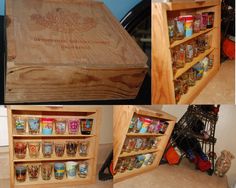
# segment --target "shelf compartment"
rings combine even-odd
[[[31,181],[27,178],[25,182],[17,182],[15,183],[15,187],[19,188],[32,187],[32,186],[37,187],[51,187],[56,184],[60,183],[59,186],[62,186],[64,184],[65,186],[72,185],[78,185],[78,181],[79,182],[82,184],[90,183],[91,182],[91,178],[87,177],[86,178],[82,178],[78,177],[74,179],[67,179],[66,176],[62,179],[64,180],[59,180],[55,179],[54,174],[53,172],[51,180],[44,180],[41,178],[41,174],[40,172],[39,177],[36,181]]]
[[[147,133],[127,133],[127,136],[151,136],[154,137],[163,136],[166,134],[161,134]]]
[[[138,155],[142,154],[153,153],[160,151],[158,148],[156,149],[149,149],[148,151],[148,149],[137,151],[133,151],[129,153],[125,152],[124,153],[120,154],[119,158],[122,158],[132,156]]]
[[[97,136],[95,134],[87,135],[54,135],[56,134],[48,135],[32,135],[24,134],[20,135],[16,134],[11,135],[14,137],[12,138],[69,138],[67,139],[74,138],[84,138],[89,137],[93,137]]]
[[[193,59],[193,61],[189,63],[186,63],[184,67],[177,70],[177,71],[174,76],[174,79],[176,79],[181,76],[181,75],[192,67],[207,56],[212,52],[213,52],[214,48],[210,48],[210,49],[204,51],[206,52],[202,53]]]
[[[207,33],[213,30],[214,29],[216,28],[210,28],[205,30],[204,30],[197,33],[195,33],[191,36],[189,37],[185,37],[185,38],[181,40],[178,40],[174,41],[171,45],[170,43],[170,48],[173,48],[188,41],[193,39],[199,36]]]
[[[214,67],[210,70],[207,71],[209,72],[204,72],[204,74],[201,80],[196,81],[196,82],[195,86],[193,86],[189,88],[187,93],[181,96],[180,101],[179,100],[178,104],[190,104],[195,97],[199,94],[203,87],[205,87],[211,78],[215,75],[218,70],[218,67]]]
[[[89,156],[87,157],[82,157],[79,156],[75,157],[59,157],[43,158],[30,158],[28,157],[24,159],[16,159],[16,157],[13,161],[13,162],[18,163],[35,162],[44,162],[51,161],[49,162],[56,161],[54,162],[59,161],[67,161],[82,160],[86,160],[93,159],[93,158]]]
[[[123,173],[119,173],[115,174],[114,178],[114,182],[121,181],[123,179],[127,179],[125,178],[136,176],[134,175],[140,174],[145,172],[149,172],[149,171],[154,169],[157,168],[153,165],[150,165],[146,166],[142,166],[141,168],[137,169],[135,168],[132,170],[131,171],[127,170]]]

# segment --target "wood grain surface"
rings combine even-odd
[[[19,65],[63,65],[85,67],[118,67],[124,65],[134,67],[145,67],[147,58],[134,41],[115,19],[103,4],[98,2],[73,2],[69,3],[65,2],[58,2],[31,0],[13,0],[13,13],[14,33],[16,44],[16,56],[15,63]]]
[[[7,41],[8,58],[6,74],[5,101],[7,103],[78,101],[89,100],[134,99],[137,95],[141,86],[147,71],[147,57],[141,49],[112,15],[103,3],[99,2],[80,0],[71,0],[67,1],[63,0],[7,0],[7,14],[9,18],[9,25],[7,28]]]
[[[17,66],[12,62],[8,62],[7,80],[5,100],[7,103],[34,102],[39,102],[44,101],[48,102],[55,101],[72,101],[80,99],[81,100],[93,100],[100,99],[104,100],[109,99],[122,99],[126,98],[131,99],[136,97],[143,81],[146,70],[140,69],[91,69],[75,68],[71,66],[29,66]]]

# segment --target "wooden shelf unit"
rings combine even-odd
[[[210,54],[213,54],[214,58],[213,68],[209,72],[205,72],[201,80],[196,81],[196,86],[190,87],[188,93],[182,96],[178,104],[187,104],[191,103],[195,98],[207,84],[210,80],[217,72],[220,66],[220,41],[221,5],[220,0],[209,0],[211,1],[199,2],[190,1],[180,2],[166,3],[152,2],[152,37],[153,41],[152,50],[153,57],[152,62],[152,104],[176,104],[175,96],[174,81],[198,62]],[[186,37],[181,40],[176,40],[171,45],[169,40],[168,23],[168,18],[173,16],[194,14],[203,12],[214,12],[214,23],[213,28],[207,29],[194,34],[190,37]],[[210,34],[212,37],[211,48],[203,53],[199,54],[198,57],[194,58],[192,62],[186,63],[184,67],[177,70],[174,76],[173,72],[171,52],[171,49],[181,44],[183,44],[204,34]]]
[[[69,106],[22,106],[8,106],[9,139],[10,159],[10,182],[11,188],[25,188],[34,186],[36,188],[46,187],[50,187],[56,183],[61,186],[65,186],[82,184],[86,184],[95,183],[96,179],[96,170],[98,150],[101,111],[100,108],[96,108]],[[76,135],[69,135],[67,131],[64,135],[56,135],[54,131],[52,135],[42,135],[41,130],[41,126],[39,135],[30,135],[28,131],[28,124],[26,127],[26,134],[20,135],[17,134],[14,127],[15,123],[14,118],[15,116],[30,117],[46,117],[63,118],[68,119],[76,117],[86,119],[93,119],[93,125],[91,135],[84,135],[80,134]],[[39,173],[39,178],[35,181],[30,181],[27,173],[27,177],[25,182],[17,182],[15,176],[15,168],[14,168],[16,164],[22,164],[27,165],[27,164],[47,162],[49,163],[60,162],[65,162],[68,161],[84,161],[88,162],[88,174],[86,178],[81,178],[78,176],[74,179],[67,179],[66,174],[62,180],[56,180],[53,171],[51,179],[46,181],[41,178],[41,169]],[[54,143],[60,142],[73,141],[82,141],[88,140],[89,144],[88,156],[84,157],[80,156],[78,152],[74,157],[67,156],[66,149],[63,157],[57,157],[55,154],[55,149],[53,149],[53,153],[51,158],[44,158],[42,152],[42,144],[40,148],[40,155],[36,158],[30,158],[28,149],[27,147],[26,157],[23,159],[18,159],[15,157],[14,146],[14,141],[22,141],[27,142],[34,141],[38,141],[42,143],[44,141],[54,141]]]
[[[174,127],[176,120],[176,118],[164,112],[154,110],[140,106],[125,105],[127,106],[113,106],[113,132],[117,134],[113,134],[113,160],[114,164],[113,168],[115,169],[119,158],[122,158],[131,156],[135,156],[141,154],[151,153],[155,153],[156,157],[153,163],[144,167],[144,164],[141,168],[130,170],[132,171],[127,170],[123,173],[115,173],[113,182],[121,181],[125,179],[139,174],[145,172],[152,170],[157,167],[160,161],[169,139]],[[134,114],[145,117],[166,121],[170,124],[164,134],[132,133],[128,133],[130,123],[132,118]],[[148,149],[136,151],[132,151],[129,153],[125,152],[121,153],[126,137],[138,137],[157,137],[159,141],[158,140],[158,145],[156,149],[152,149],[148,150]]]

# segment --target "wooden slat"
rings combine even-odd
[[[195,58],[194,58],[192,62],[186,63],[184,67],[179,69],[178,68],[174,76],[174,79],[176,79],[182,75],[184,73],[191,68],[205,57],[211,53],[213,53],[211,52],[215,49],[213,48],[211,48],[207,50],[203,53],[202,53]]]
[[[25,162],[46,162],[44,161],[48,162],[50,162],[54,161],[52,162],[67,161],[81,160],[85,160],[92,159],[91,157],[66,157],[60,158],[56,157],[53,157],[49,158],[40,158],[34,159],[36,158],[19,159],[14,159],[14,163]]]
[[[220,5],[220,1],[218,0],[208,0],[201,2],[196,2],[189,0],[191,1],[178,2],[166,3],[167,10],[181,10],[186,9],[203,8],[213,6]]]
[[[55,139],[66,138],[73,138],[71,139],[80,138],[93,137],[97,135],[80,135],[82,134],[78,135],[55,135],[57,134],[53,135],[36,135],[24,134],[20,135],[14,134],[12,136],[15,138],[55,138],[53,139],[57,138]]]
[[[125,152],[121,154],[120,154],[119,158],[127,157],[132,156],[143,154],[151,153],[155,153],[159,151],[158,149],[150,149],[148,150],[147,148],[146,150],[132,151],[129,153]]]
[[[203,30],[197,33],[194,33],[193,35],[189,37],[185,37],[185,38],[181,40],[177,40],[173,42],[170,46],[170,48],[173,48],[188,41],[193,39],[199,36],[207,33],[213,30],[215,28],[211,28],[209,29]]]
[[[147,71],[144,69],[138,69],[134,68],[130,69],[82,69],[68,66],[64,67],[58,66],[53,67],[47,66],[17,66],[12,62],[8,62],[8,67],[6,80],[5,101],[7,103],[23,103],[27,101],[28,103],[33,102],[52,102],[94,100],[125,99],[131,99],[136,98]]]
[[[143,137],[148,136],[163,136],[163,134],[147,133],[128,133],[125,135],[130,136],[145,136]]]

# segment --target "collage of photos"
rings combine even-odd
[[[0,188],[133,188],[236,188],[236,158],[235,135],[236,131],[235,76],[235,0],[0,0]]]

